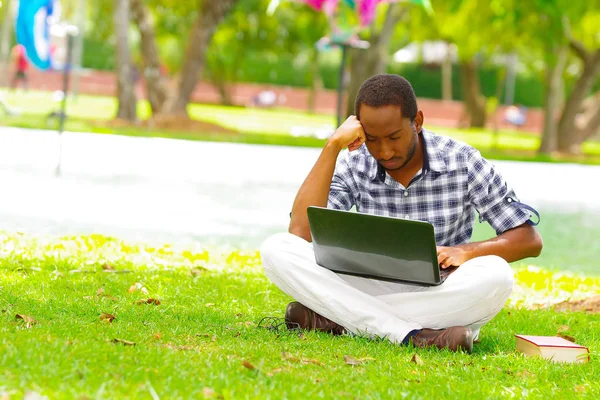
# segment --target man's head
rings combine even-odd
[[[385,74],[374,76],[366,80],[358,91],[355,103],[355,114],[362,125],[366,135],[366,144],[369,151],[378,162],[387,170],[398,170],[405,166],[413,157],[418,141],[418,134],[421,130],[423,119],[423,113],[417,109],[416,97],[412,87],[406,79],[397,75]]]

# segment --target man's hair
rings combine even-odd
[[[361,86],[356,97],[355,104],[355,115],[360,121],[360,108],[362,104],[372,107],[377,108],[391,105],[400,107],[402,117],[409,118],[411,122],[415,119],[418,110],[415,93],[410,83],[404,78],[398,75],[390,74],[375,75],[366,80]]]

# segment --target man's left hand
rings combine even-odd
[[[467,251],[460,247],[455,247],[437,246],[437,250],[438,262],[442,269],[445,269],[451,267],[458,267],[470,259]]]

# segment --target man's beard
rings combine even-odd
[[[418,137],[416,130],[413,129],[413,134],[411,142],[408,149],[407,155],[403,163],[398,167],[390,170],[388,169],[390,171],[394,171],[402,169],[413,157],[415,153],[417,145]]]

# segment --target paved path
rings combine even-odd
[[[61,178],[54,175],[59,149],[57,132],[0,128],[0,181],[3,185],[0,200],[0,230],[61,234],[97,232],[126,238],[153,241],[186,241],[193,240],[216,244],[231,243],[243,246],[255,246],[269,233],[286,229],[291,205],[297,189],[317,158],[320,149],[182,141],[156,138],[137,138],[79,133],[64,133],[62,139],[63,153]],[[546,210],[569,211],[600,209],[594,183],[600,175],[600,167],[569,164],[550,164],[503,162],[497,161],[497,166],[513,186],[522,200]]]

